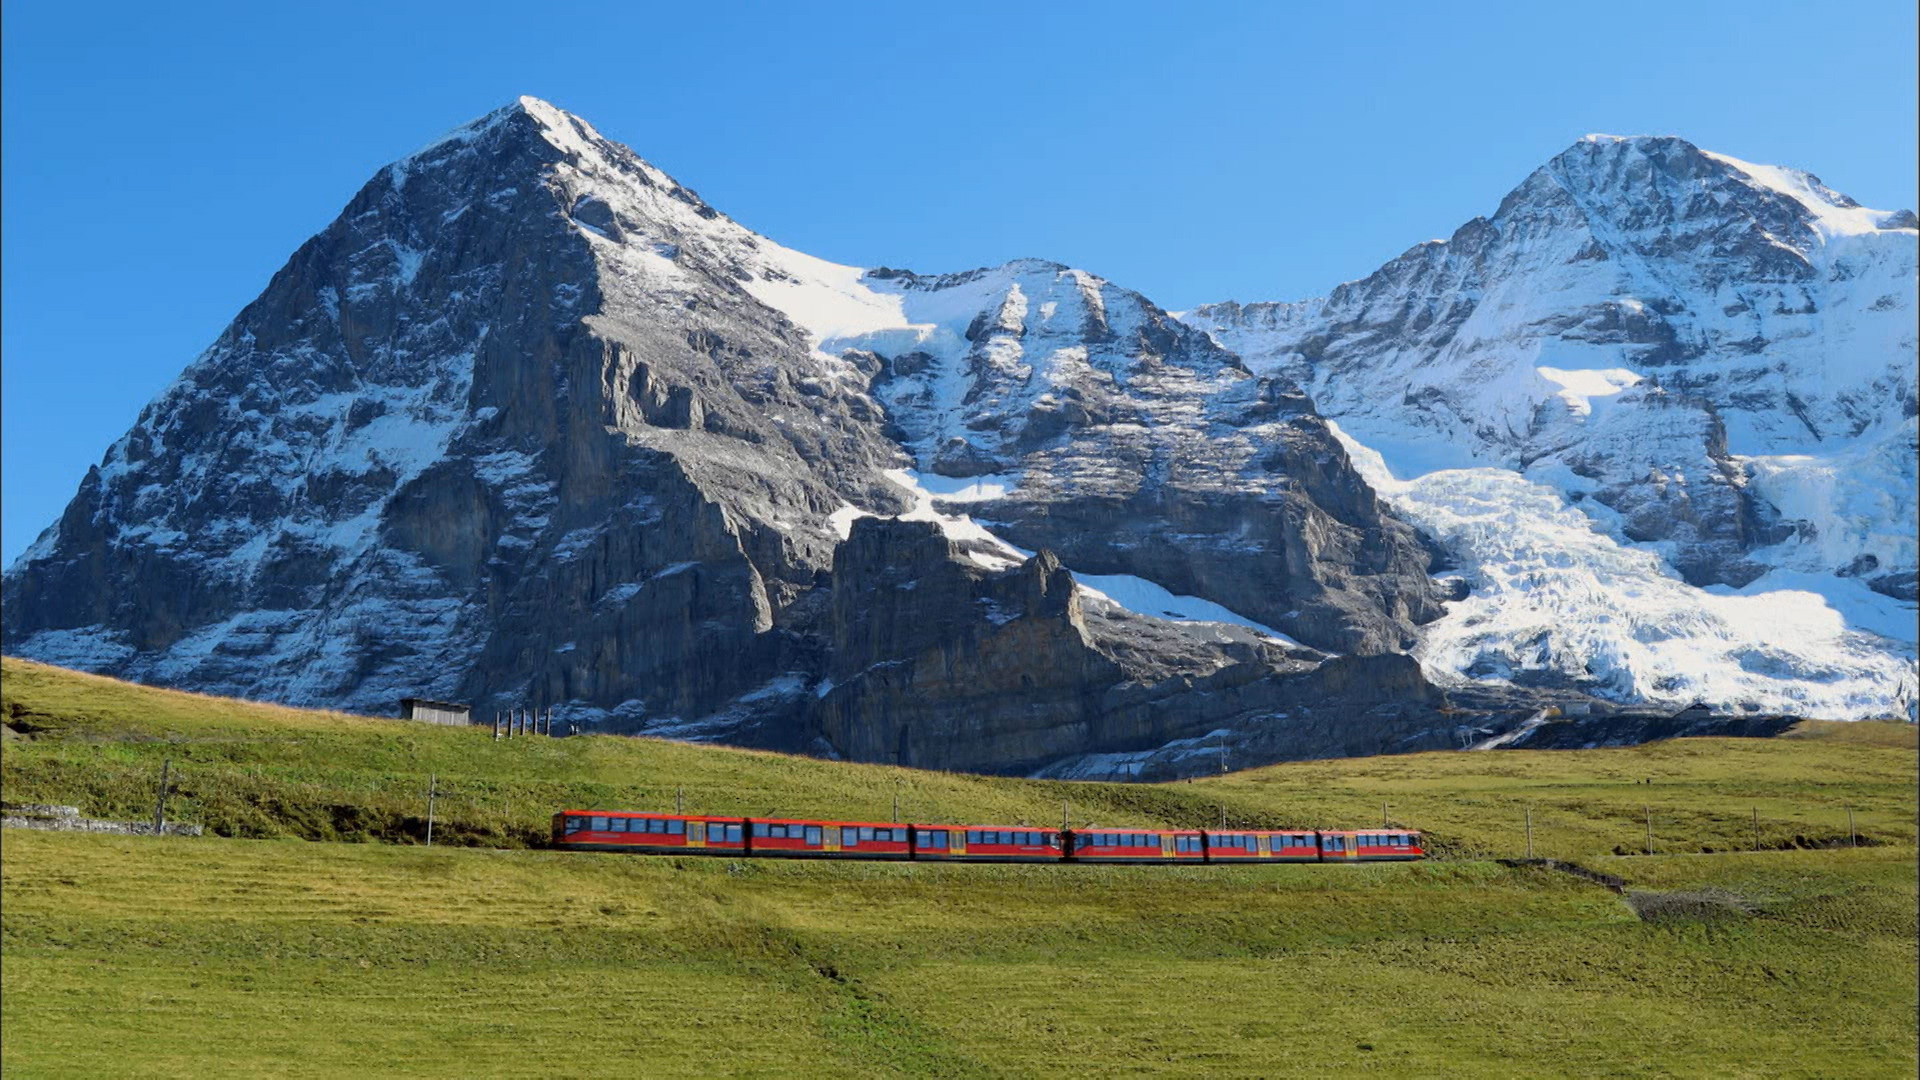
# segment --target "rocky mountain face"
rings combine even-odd
[[[1477,598],[1426,632],[1421,648],[1433,674],[1566,682],[1621,695],[1851,714],[1883,707],[1912,682],[1916,553],[1916,221],[1912,212],[1867,210],[1803,172],[1736,161],[1673,138],[1587,137],[1530,175],[1495,210],[1312,302],[1209,305],[1184,316],[1260,373],[1291,377],[1351,442],[1377,452],[1374,484],[1404,516],[1446,543]],[[1655,657],[1674,638],[1703,655]],[[1775,597],[1774,607],[1732,604],[1734,598]]]
[[[547,705],[571,729],[709,739],[936,768],[1151,778],[1292,758],[1457,746],[1495,736],[1554,704],[1575,715],[1664,700],[1837,716],[1883,711],[1912,678],[1913,220],[1861,209],[1804,175],[1721,159],[1674,140],[1587,140],[1536,173],[1487,218],[1310,304],[1218,305],[1177,317],[1094,274],[1037,260],[940,276],[828,264],[756,235],[579,118],[525,98],[382,170],[109,450],[62,516],[4,577],[6,651],[157,684],[385,714],[403,694],[469,701],[480,719],[510,705]]]
[[[1427,543],[1382,503],[1292,377],[1262,372],[1139,296],[1077,270],[1033,261],[943,278],[834,266],[760,238],[577,117],[523,98],[381,171],[109,450],[62,516],[5,575],[6,651],[161,685],[385,713],[403,693],[470,701],[481,718],[509,705],[548,704],[573,728],[708,738],[932,767],[1027,771],[1208,736],[1256,760],[1447,744],[1457,723],[1406,651],[1443,609]]]

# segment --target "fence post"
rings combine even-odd
[[[493,721],[493,737],[495,741],[499,741],[501,737],[501,717],[500,713],[497,709]]]
[[[1759,852],[1761,848],[1760,835],[1760,830],[1756,807],[1752,807],[1754,842],[1754,852]]]
[[[430,778],[426,843],[427,848],[432,847],[437,778],[436,774],[430,774]]]
[[[1857,833],[1855,829],[1854,816],[1852,809],[1848,806],[1847,813],[1849,825],[1850,843],[1850,848],[1857,848]]]
[[[1650,855],[1653,854],[1653,831],[1650,807],[1643,807],[1646,817],[1646,854]]]
[[[155,817],[154,832],[156,836],[162,835],[164,830],[164,813],[170,769],[170,759],[163,759],[163,766],[157,795]]]
[[[1527,807],[1525,812],[1526,818],[1526,858],[1530,860],[1534,857],[1533,848],[1533,833],[1531,813],[1531,808]]]

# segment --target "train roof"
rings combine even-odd
[[[562,815],[584,815],[620,817],[674,819],[693,821],[716,821],[736,823],[746,820],[739,816],[690,814],[686,813],[597,809],[564,809],[556,812]]]

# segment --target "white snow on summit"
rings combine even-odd
[[[1549,675],[1593,683],[1619,699],[1727,704],[1850,717],[1885,712],[1915,688],[1916,604],[1896,597],[1917,566],[1916,309],[1920,284],[1913,214],[1865,208],[1804,172],[1701,151],[1676,138],[1589,136],[1526,179],[1490,218],[1471,221],[1447,241],[1418,245],[1371,276],[1306,303],[1212,304],[1183,315],[1260,372],[1284,372],[1306,386],[1319,412],[1338,421],[1354,457],[1374,460],[1381,492],[1403,514],[1447,541],[1476,591],[1426,632],[1419,654],[1435,678],[1534,679]]]

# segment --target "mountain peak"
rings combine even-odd
[[[1827,186],[1813,173],[1792,167],[1758,164],[1701,148],[1680,137],[1668,135],[1619,136],[1595,133],[1586,135],[1550,161],[1545,170],[1568,189],[1607,190],[1636,202],[1647,198],[1647,188],[1666,189],[1665,199],[1687,199],[1688,193],[1705,190],[1721,192],[1715,201],[1755,207],[1769,202],[1794,217],[1803,218],[1813,234],[1827,238],[1912,227],[1911,212],[1874,210]]]
[[[411,172],[438,164],[463,151],[495,142],[511,131],[536,139],[567,155],[587,155],[614,145],[583,119],[540,98],[522,94],[513,101],[452,129],[392,165],[394,183],[402,187]]]

